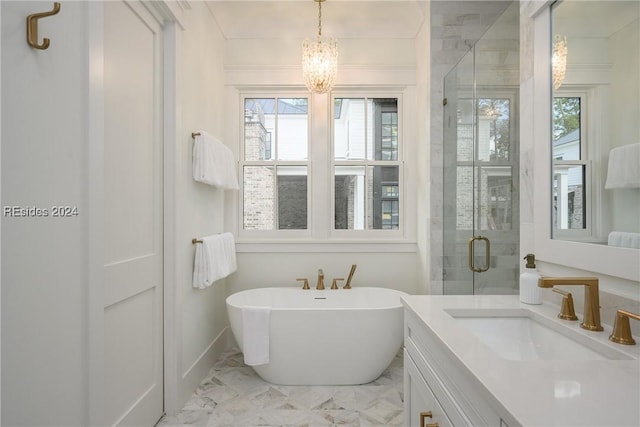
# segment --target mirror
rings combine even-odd
[[[551,9],[552,95],[552,138],[551,151],[553,176],[551,180],[552,239],[586,242],[622,247],[640,248],[640,127],[638,123],[640,110],[640,1],[577,1],[565,0],[554,4]]]

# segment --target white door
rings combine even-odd
[[[162,301],[163,297],[162,166],[162,29],[160,24],[141,2],[106,1],[105,6],[104,37],[104,137],[105,229],[104,268],[105,386],[104,401],[105,421],[110,425],[152,426],[163,414],[163,322]]]

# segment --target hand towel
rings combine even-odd
[[[260,365],[269,363],[269,349],[270,307],[254,306],[245,306],[242,308],[243,344],[244,364],[251,366]]]
[[[195,137],[193,149],[193,179],[222,189],[231,189],[238,190],[239,188],[234,156],[231,150],[214,137],[204,131],[200,131]]]
[[[216,235],[201,238],[202,243],[196,245],[196,250],[194,262],[193,279],[193,287],[202,289],[211,285],[216,281],[226,277],[237,270],[234,235],[230,233],[223,233]]]
[[[608,239],[608,245],[611,246],[634,248],[640,249],[640,233],[626,232],[622,232],[614,231],[609,234]]]
[[[626,188],[640,188],[640,143],[636,143],[613,148],[610,152],[608,166],[607,177],[605,189]]]

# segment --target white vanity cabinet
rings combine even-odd
[[[446,350],[439,340],[419,318],[409,310],[405,310],[405,340],[404,363],[405,423],[406,427],[447,426],[489,426],[512,427],[519,425],[479,382],[455,357]],[[430,413],[431,416],[423,416],[421,421],[421,413]]]

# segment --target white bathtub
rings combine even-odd
[[[247,290],[231,295],[226,300],[231,328],[237,343],[242,351],[242,306],[271,306],[269,363],[253,367],[260,377],[271,383],[286,385],[334,385],[363,384],[375,380],[388,366],[403,343],[403,311],[400,298],[403,292],[384,288],[358,287],[347,290],[303,290],[299,288],[276,287]]]

